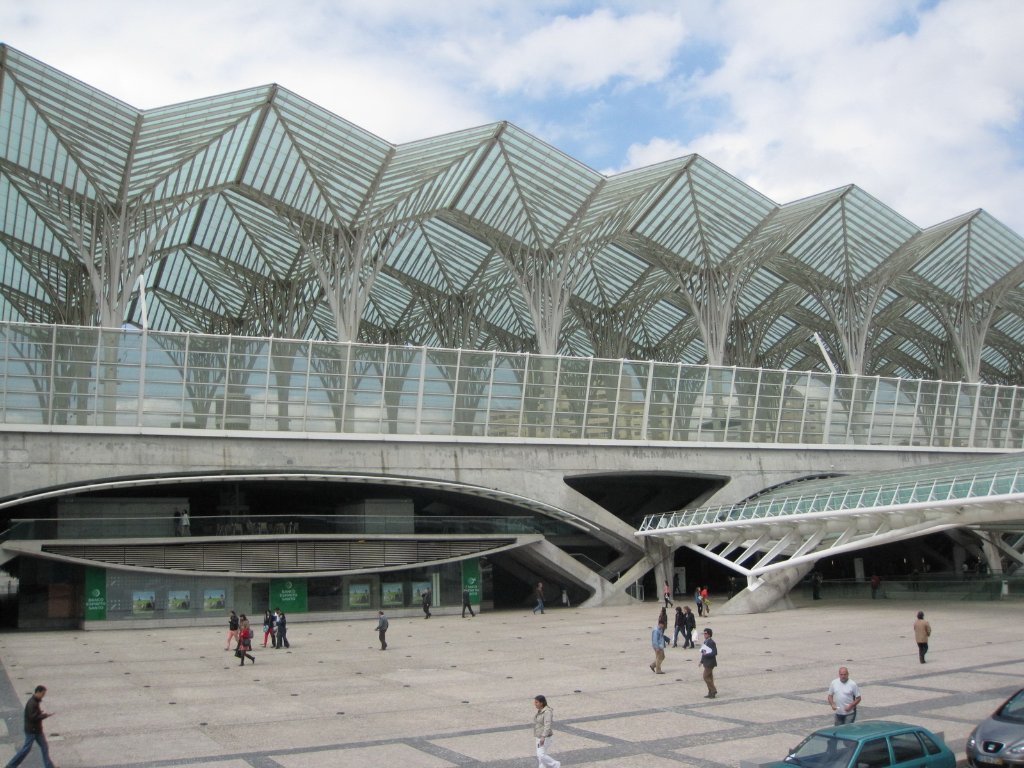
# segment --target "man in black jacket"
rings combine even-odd
[[[708,692],[704,698],[714,699],[717,695],[717,689],[714,682],[714,669],[717,665],[717,647],[715,642],[712,638],[713,632],[711,628],[705,628],[703,632],[704,640],[700,649],[701,657],[698,664],[703,667],[703,679],[707,686]]]
[[[693,635],[696,628],[696,622],[695,617],[688,606],[683,606],[683,625],[684,643],[683,648],[695,648],[694,639]]]
[[[49,757],[48,746],[43,729],[42,721],[53,714],[44,712],[41,707],[41,702],[45,695],[47,690],[45,686],[39,684],[35,689],[33,696],[27,702],[24,712],[24,730],[26,738],[23,745],[7,764],[6,768],[16,768],[27,756],[31,750],[33,743],[37,743],[40,748],[45,768],[56,768]]]

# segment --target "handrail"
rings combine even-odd
[[[556,520],[529,516],[459,516],[363,515],[245,515],[191,516],[185,526],[180,517],[162,514],[152,516],[28,518],[12,520],[5,541],[195,537],[268,536],[283,535],[366,535],[370,534],[463,535],[541,533],[552,536],[569,531],[569,526]]]

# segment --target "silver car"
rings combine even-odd
[[[969,736],[966,743],[966,754],[969,765],[973,768],[987,768],[991,766],[1024,767],[1024,689],[1021,689],[1004,702],[990,717],[980,723]]]

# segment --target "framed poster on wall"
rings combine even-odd
[[[155,592],[151,590],[140,590],[132,592],[132,613],[137,615],[140,614],[152,614],[155,610],[155,605],[156,601]]]
[[[383,583],[381,586],[381,605],[384,607],[401,607],[405,605],[403,583],[399,582],[393,582],[391,583]]]
[[[422,603],[422,597],[425,592],[432,589],[431,581],[417,581],[412,583],[412,591],[416,605]],[[435,595],[432,595],[431,605],[436,606],[437,604]]]
[[[367,583],[349,583],[348,596],[349,608],[354,609],[369,609],[371,606],[370,591],[370,585]]]
[[[204,590],[203,603],[203,609],[206,611],[224,611],[226,602],[224,589],[208,589]]]
[[[170,590],[168,593],[168,611],[173,612],[186,612],[191,609],[190,590]]]

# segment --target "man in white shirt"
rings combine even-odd
[[[828,690],[828,702],[835,713],[835,725],[856,722],[857,707],[861,702],[861,695],[858,685],[853,681],[849,679],[849,673],[847,667],[840,667],[838,671],[838,678],[832,681]]]

